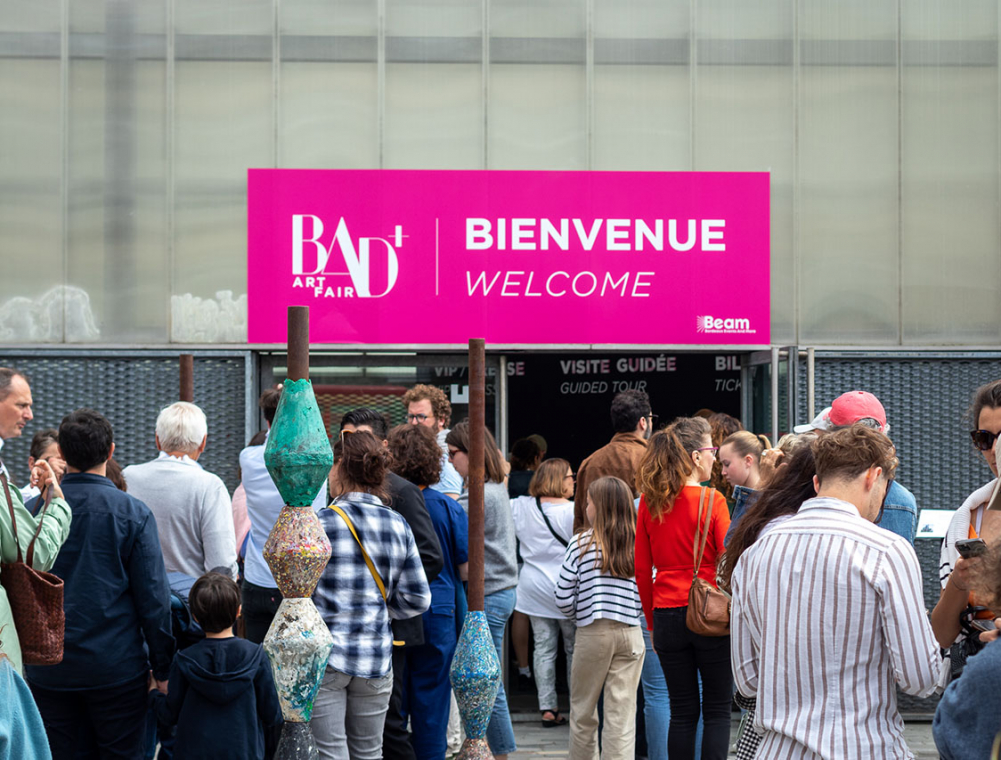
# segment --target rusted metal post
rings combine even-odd
[[[309,306],[289,306],[288,311],[288,341],[287,376],[289,380],[309,380]]]
[[[181,354],[179,358],[179,371],[180,377],[179,400],[193,403],[194,399],[193,354]]]
[[[484,609],[484,512],[485,406],[485,341],[473,338],[469,343],[470,400],[468,493],[468,609],[452,662],[449,675],[467,736],[457,760],[484,760],[493,757],[486,739],[486,731],[501,680],[501,670]]]
[[[484,536],[485,408],[485,340],[472,338],[469,342],[469,372],[470,382],[469,435],[468,506],[469,531],[468,604],[470,611],[484,611]]]

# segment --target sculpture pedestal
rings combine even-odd
[[[501,670],[485,614],[481,611],[469,611],[466,616],[450,669],[450,678],[467,738],[459,754],[459,760],[476,760],[493,757],[486,741],[486,731],[501,682]]]

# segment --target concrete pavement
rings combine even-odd
[[[566,758],[569,739],[569,728],[564,726],[550,729],[543,729],[539,720],[532,714],[515,714],[513,718],[516,738],[519,749],[509,757],[513,760],[527,760],[531,758]],[[905,730],[906,741],[918,760],[938,760],[939,756],[933,741],[930,722],[907,722]],[[735,739],[738,721],[734,720],[731,734]]]

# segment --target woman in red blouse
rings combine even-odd
[[[671,714],[667,754],[674,760],[694,760],[696,732],[700,711],[704,720],[702,760],[726,760],[730,734],[730,712],[733,693],[729,637],[706,637],[692,633],[686,626],[688,595],[695,569],[693,546],[697,530],[702,483],[710,479],[716,451],[712,444],[709,424],[702,418],[679,418],[652,437],[637,473],[637,488],[641,493],[636,538],[636,578],[647,623],[653,632],[653,644],[661,663],[669,691]],[[715,585],[717,562],[725,549],[723,541],[731,519],[722,494],[707,488],[705,512],[712,498],[709,532],[698,575]],[[702,680],[702,697],[700,706],[699,674]]]

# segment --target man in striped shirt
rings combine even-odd
[[[817,497],[804,502],[797,514],[772,528],[740,557],[732,577],[732,663],[736,685],[742,696],[758,698],[754,728],[763,735],[758,758],[913,758],[903,738],[903,722],[897,710],[895,682],[905,693],[926,698],[945,684],[949,671],[933,635],[924,607],[919,563],[907,540],[874,525],[897,463],[891,442],[882,434],[861,424],[822,435],[814,444]]]

